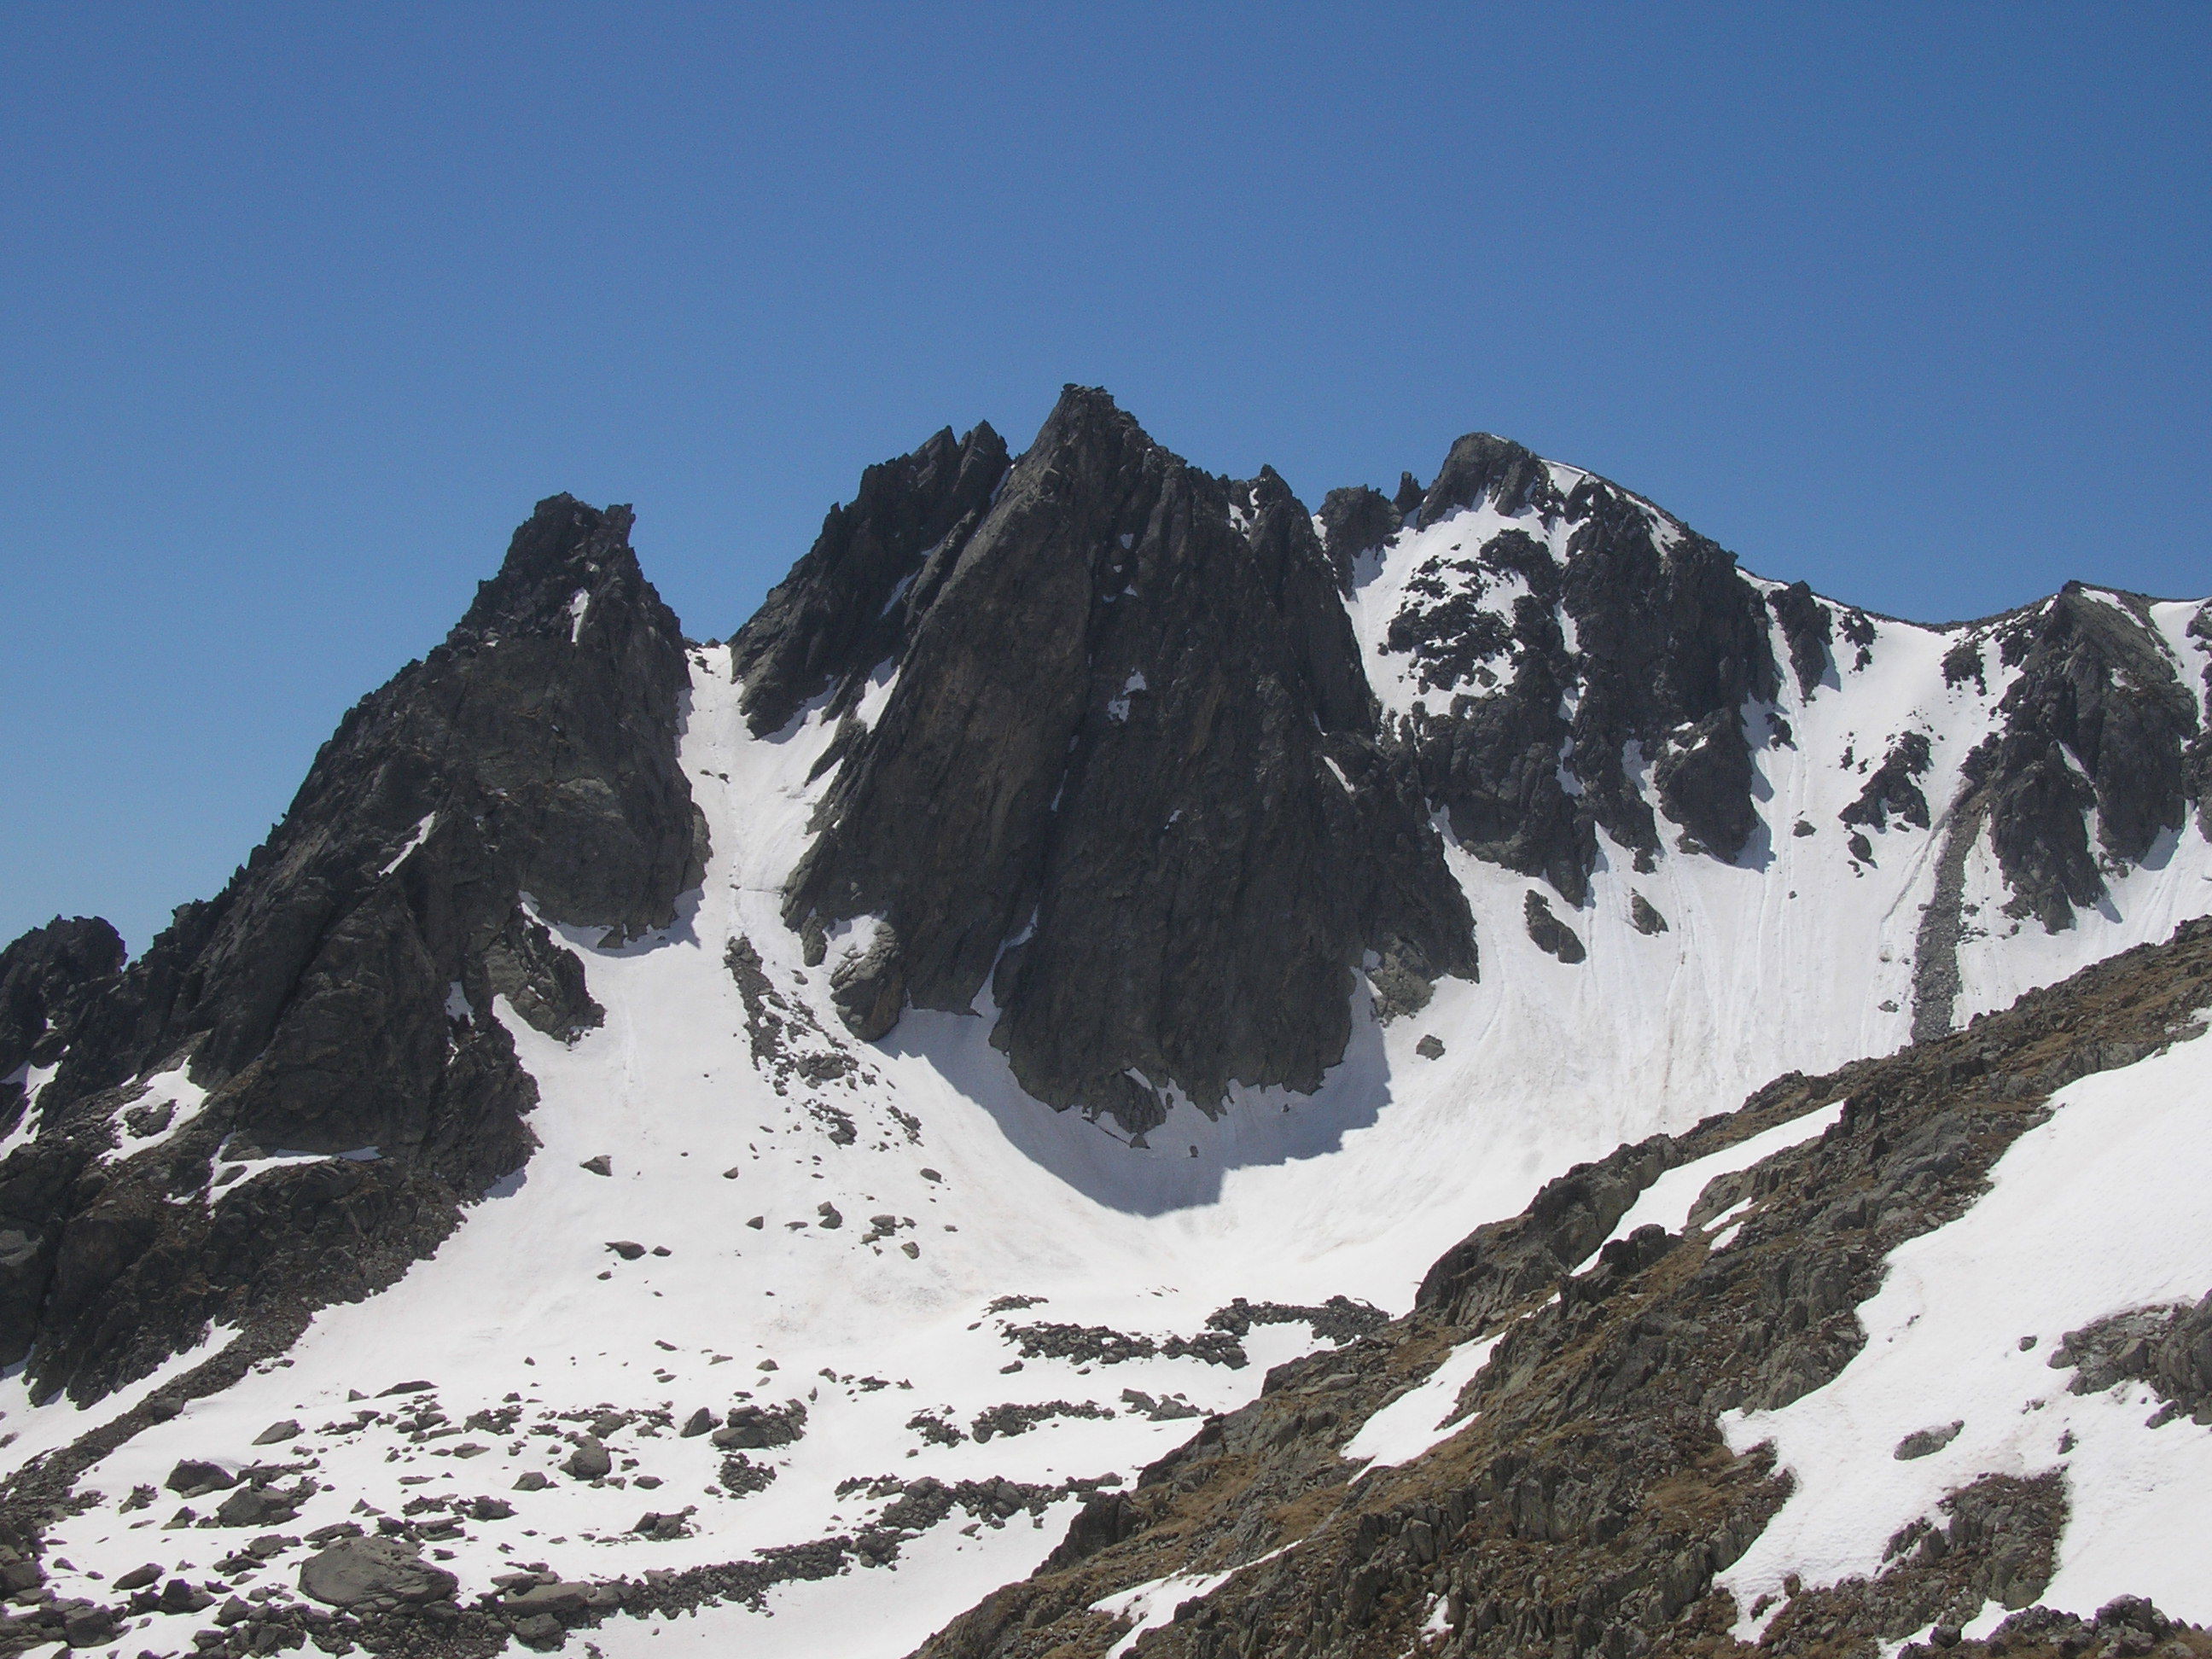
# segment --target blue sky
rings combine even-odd
[[[1336,483],[1430,475],[1455,434],[1492,428],[1647,493],[1768,573],[1877,609],[1932,620],[2000,610],[2079,576],[2166,594],[2208,592],[2212,7],[2191,5],[1510,6],[114,6],[79,1],[0,13],[10,94],[0,115],[0,479],[15,506],[0,550],[0,940],[58,911],[106,913],[141,947],[176,902],[213,892],[276,817],[343,708],[438,640],[536,498],[559,490],[636,504],[641,556],[696,636],[730,633],[871,462],[983,417],[1021,444],[1066,380],[1107,385],[1163,441],[1215,471],[1275,466],[1312,501]]]

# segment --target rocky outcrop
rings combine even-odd
[[[1554,915],[1544,896],[1532,890],[1524,896],[1524,924],[1531,941],[1564,963],[1573,964],[1584,961],[1587,953],[1578,935]]]
[[[972,532],[945,548],[910,592],[897,681],[875,723],[847,743],[818,816],[819,836],[788,883],[785,915],[794,929],[872,915],[889,927],[896,950],[866,970],[871,988],[899,981],[915,1006],[966,1011],[988,981],[1000,1012],[994,1036],[1028,1091],[1049,1103],[1113,1113],[1134,1131],[1157,1121],[1169,1085],[1211,1107],[1231,1082],[1311,1090],[1345,1051],[1356,969],[1369,951],[1425,978],[1474,971],[1472,922],[1414,792],[1386,757],[1334,568],[1307,513],[1272,472],[1241,486],[1201,473],[1155,444],[1102,392],[1071,387]]]
[[[1978,1021],[1972,1030],[1814,1079],[1791,1074],[1681,1138],[1644,1142],[1547,1185],[1523,1216],[1480,1230],[1438,1261],[1410,1316],[1340,1348],[1275,1368],[1257,1401],[1207,1422],[1127,1491],[1093,1499],[1034,1577],[997,1591],[918,1650],[921,1659],[1022,1659],[1103,1654],[1133,1632],[1098,1605],[1121,1592],[1182,1575],[1181,1601],[1133,1648],[1150,1659],[1267,1653],[1273,1659],[1427,1652],[1476,1659],[1556,1651],[1686,1659],[1726,1650],[1741,1608],[1714,1581],[1758,1536],[1789,1492],[1765,1446],[1736,1455],[1718,1431],[1722,1411],[1778,1407],[1833,1379],[1866,1340],[1856,1315],[1897,1246],[1963,1213],[2014,1138],[2044,1121],[2046,1092],[2087,1070],[2131,1062],[2186,1029],[2212,978],[2212,922],[2198,922]],[[2006,1647],[1960,1642],[1958,1627],[1996,1601],[2014,1652],[2136,1654],[2172,1636],[2190,1653],[2209,1645],[2135,1597],[2077,1616],[2033,1605],[2051,1582],[2068,1505],[2062,1474],[1974,1479],[1893,1539],[1878,1575],[1792,1590],[1759,1644],[1781,1659],[1863,1651],[1935,1628],[1934,1644],[1978,1654]],[[2204,1309],[2151,1310],[2069,1335],[2052,1364],[2077,1367],[2084,1388],[2150,1380],[2183,1412],[2205,1376]],[[1650,1225],[1600,1246],[1657,1175],[1840,1099],[1849,1103],[1826,1133],[1709,1182],[1680,1236]],[[1453,1350],[1493,1340],[1433,1449],[1397,1468],[1371,1468],[1343,1451],[1374,1413],[1420,1384]],[[1734,1216],[1725,1250],[1710,1230]]]
[[[27,1103],[23,1074],[28,1066],[49,1067],[60,1060],[82,1017],[125,964],[126,950],[112,927],[100,918],[56,919],[24,934],[0,951],[0,1123],[12,1129]]]
[[[1437,477],[1422,496],[1415,522],[1424,529],[1461,510],[1491,501],[1505,516],[1515,516],[1532,509],[1548,517],[1563,507],[1559,489],[1543,460],[1520,445],[1493,434],[1478,433],[1462,436],[1451,447]]]
[[[1545,464],[1505,441],[1481,434],[1460,441],[1420,509],[1424,526],[1484,503],[1503,514],[1529,514],[1532,527],[1570,526],[1562,560],[1527,529],[1507,527],[1468,556],[1416,573],[1387,636],[1388,649],[1413,655],[1422,687],[1451,695],[1447,707],[1416,712],[1395,732],[1429,797],[1448,811],[1454,831],[1478,856],[1547,881],[1572,904],[1583,902],[1601,828],[1648,869],[1662,846],[1653,802],[1680,827],[1684,848],[1733,860],[1759,832],[1746,706],[1771,699],[1778,684],[1765,602],[1724,550],[1604,480],[1583,474],[1563,495]],[[1481,603],[1484,592],[1510,581],[1522,589],[1507,614]],[[1802,638],[1820,644],[1809,615],[1786,605]]]
[[[2088,815],[2094,808],[2099,846],[2110,859],[2132,864],[2146,856],[2160,832],[2180,830],[2185,805],[2198,789],[2190,760],[2201,728],[2196,695],[2183,684],[2133,596],[2103,594],[2070,582],[2060,594],[2009,621],[1996,631],[2002,663],[2020,672],[1999,704],[2004,728],[1978,748],[1967,763],[1968,781],[1986,798],[1993,849],[2014,895],[2008,912],[2037,918],[2052,933],[2071,927],[2074,909],[2096,904],[2106,890],[2089,842]]]
[[[1923,830],[1930,827],[1929,803],[1916,781],[1928,771],[1932,759],[1929,738],[1921,732],[1902,733],[1878,768],[1869,775],[1858,798],[1839,814],[1841,823],[1881,831],[1887,829],[1892,817]]]
[[[1324,500],[1318,515],[1323,544],[1342,592],[1351,592],[1355,561],[1360,554],[1380,548],[1399,532],[1403,516],[1389,498],[1364,485],[1333,489]]]
[[[1832,613],[1813,593],[1808,584],[1802,580],[1768,593],[1767,603],[1782,629],[1787,643],[1790,664],[1802,695],[1809,701],[1821,684],[1832,661]]]
[[[2076,1372],[2069,1388],[2077,1395],[2103,1391],[2130,1380],[2146,1382],[2167,1404],[2150,1419],[2153,1427],[2183,1416],[2200,1425],[2212,1424],[2212,1291],[2195,1304],[2136,1310],[2066,1334],[2048,1362],[2053,1369],[2071,1368]]]
[[[540,504],[447,641],[348,714],[273,834],[216,899],[185,907],[143,957],[69,1009],[65,1044],[35,1138],[0,1169],[0,1354],[29,1359],[34,1386],[91,1398],[197,1340],[210,1321],[242,1322],[378,1288],[445,1234],[462,1202],[520,1164],[533,1143],[524,1121],[536,1094],[491,1006],[500,994],[547,1034],[564,1038],[598,1021],[580,962],[545,924],[597,929],[619,941],[668,923],[702,871],[704,832],[674,757],[689,673],[677,622],[643,578],[627,541],[631,514],[558,496]],[[204,1109],[149,1149],[106,1163],[146,1074],[180,1064],[209,1095]],[[218,1168],[277,1150],[327,1155],[234,1181]],[[76,924],[85,966],[106,969],[116,953],[94,924]],[[13,962],[53,953],[33,935],[10,949]]]
[[[1479,1329],[1498,1312],[1555,1283],[1589,1257],[1629,1211],[1641,1194],[1674,1162],[1674,1144],[1664,1136],[1618,1149],[1600,1162],[1581,1164],[1544,1185],[1526,1211],[1510,1220],[1486,1224],[1452,1248],[1432,1266],[1419,1288],[1415,1305],[1455,1326]]]

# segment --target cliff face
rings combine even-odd
[[[1199,472],[1156,445],[1103,393],[1072,388],[969,535],[945,539],[904,599],[907,622],[879,717],[840,733],[837,772],[818,812],[819,836],[790,880],[784,915],[802,931],[869,917],[884,941],[866,960],[866,1007],[967,1009],[988,981],[1000,1011],[996,1036],[1025,1089],[1048,1103],[1111,1113],[1134,1133],[1158,1124],[1169,1089],[1212,1108],[1232,1083],[1313,1090],[1348,1041],[1355,969],[1370,957],[1419,1000],[1434,976],[1475,971],[1472,925],[1410,779],[1382,752],[1376,713],[1328,556],[1305,512],[1273,474],[1241,486]],[[842,566],[806,574],[826,587]]]

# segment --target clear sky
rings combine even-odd
[[[140,948],[178,902],[214,892],[277,815],[344,707],[437,641],[541,495],[635,502],[641,556],[695,636],[729,634],[871,462],[983,417],[1023,444],[1065,380],[1105,385],[1164,442],[1217,472],[1275,465],[1311,502],[1338,483],[1430,476],[1455,434],[1492,428],[1648,494],[1769,574],[1924,620],[1990,613],[2079,577],[2166,594],[2212,592],[2206,489],[2212,442],[2212,5],[889,5],[18,4],[0,9],[0,480],[14,505],[0,553],[0,941],[58,911],[107,914]]]

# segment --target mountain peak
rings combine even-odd
[[[1555,495],[1547,462],[1523,446],[1492,433],[1480,432],[1462,435],[1452,446],[1436,478],[1422,496],[1415,522],[1423,529],[1457,511],[1492,502],[1504,516],[1513,517]]]
[[[564,492],[542,500],[514,534],[500,569],[493,578],[480,584],[474,600],[449,637],[449,643],[473,642],[502,635],[552,632],[580,637],[592,601],[611,594],[629,601],[651,592],[628,540],[635,517],[630,506],[617,504],[599,510]]]
[[[1764,580],[1650,501],[1486,432],[1460,438],[1428,486],[1333,490],[1313,514],[1271,468],[1232,480],[1174,456],[1099,388],[1070,386],[1021,456],[982,423],[877,465],[728,647],[687,645],[630,550],[629,508],[542,501],[449,639],[349,710],[268,841],[131,963],[104,923],[57,921],[0,952],[0,1364],[11,1368],[0,1504],[15,1643],[267,1653],[305,1640],[396,1653],[592,1641],[627,1659],[680,1613],[703,1650],[910,1651],[945,1611],[1036,1566],[1053,1526],[1084,1504],[1040,1580],[952,1626],[933,1655],[1002,1659],[1043,1650],[1522,1653],[1557,1644],[1681,1659],[1761,1619],[1777,1655],[1956,1624],[2045,1582],[2063,1527],[2094,1523],[2096,1575],[2049,1581],[2069,1596],[2212,1583],[2212,1532],[2173,1507],[2206,1378],[2202,1142],[2212,896],[2212,609],[2080,586],[1998,618],[1923,629]],[[198,1570],[239,1597],[198,1632]],[[163,1480],[190,1508],[158,1532]]]
[[[1472,927],[1443,871],[1441,844],[1413,802],[1389,783],[1336,575],[1303,508],[1275,474],[1234,489],[1161,448],[1102,390],[1070,386],[985,514],[939,545],[902,599],[903,626],[885,659],[896,675],[878,718],[842,729],[817,836],[786,889],[789,925],[811,931],[872,915],[892,943],[867,955],[875,977],[855,1006],[967,1010],[988,980],[1001,1014],[996,1034],[1025,1087],[1048,1103],[1114,1113],[1134,1133],[1158,1121],[1174,1089],[1212,1109],[1231,1083],[1313,1088],[1345,1051],[1353,970],[1369,951],[1400,965],[1409,997],[1424,998],[1432,975],[1474,971]],[[1370,779],[1376,787],[1349,793],[1339,777]],[[739,663],[763,655],[741,639]],[[1258,819],[1239,803],[1270,800]]]

